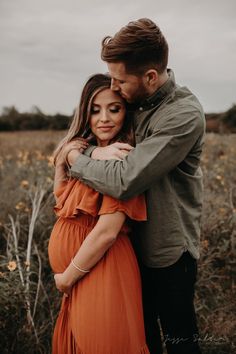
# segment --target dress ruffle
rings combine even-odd
[[[132,198],[128,200],[118,200],[104,194],[101,207],[98,213],[99,215],[113,213],[117,211],[120,211],[125,213],[130,219],[138,221],[143,221],[147,220],[145,197],[144,195],[140,195]]]
[[[145,195],[140,195],[127,200],[118,200],[106,195],[102,195],[80,181],[75,179],[72,179],[67,182],[63,183],[54,193],[57,200],[57,204],[54,208],[55,213],[60,217],[69,218],[73,218],[77,217],[81,214],[88,214],[94,217],[105,214],[110,214],[119,211],[123,212],[131,219],[139,221],[144,221],[147,219],[145,199]]]
[[[68,217],[71,218],[79,216],[81,213],[85,214],[89,214],[95,217],[97,216],[102,202],[102,196],[97,192],[81,182],[75,179],[71,179],[64,185],[63,185],[55,191],[55,195],[57,199],[57,203],[54,209],[56,215],[66,218]]]

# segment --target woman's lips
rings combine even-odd
[[[106,132],[112,129],[114,127],[112,126],[101,126],[96,128],[102,131]]]

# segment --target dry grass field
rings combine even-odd
[[[0,220],[0,354],[16,353],[21,354],[49,354],[53,325],[59,305],[59,295],[55,289],[47,255],[47,243],[54,220],[52,188],[53,170],[51,154],[56,144],[65,133],[62,131],[27,131],[29,132],[0,133],[0,193],[1,197]],[[196,305],[200,331],[200,337],[203,353],[210,354],[232,354],[236,352],[236,210],[236,135],[227,135],[207,134],[202,163],[205,187],[201,242],[201,256],[196,296]]]

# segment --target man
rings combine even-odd
[[[163,337],[169,354],[191,354],[200,353],[197,339],[198,333],[193,301],[197,262],[199,254],[200,221],[202,206],[202,173],[199,166],[204,136],[205,122],[203,110],[197,99],[187,88],[176,85],[173,72],[167,69],[168,57],[168,45],[159,27],[149,19],[139,19],[128,24],[112,37],[106,37],[102,43],[102,58],[107,64],[112,80],[111,88],[121,94],[133,106],[134,127],[137,146],[133,149],[127,144],[116,143],[104,148],[88,148],[83,155],[73,149],[68,155],[68,160],[72,165],[71,174],[104,194],[108,194],[116,198],[125,199],[141,193],[146,192],[148,215],[148,221],[139,225],[135,233],[137,253],[139,258],[143,284],[143,298],[146,334],[150,352],[154,354],[162,353],[161,337],[159,323],[162,329]]]

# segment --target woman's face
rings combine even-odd
[[[118,134],[122,127],[124,122],[126,111],[124,100],[118,94],[111,90],[112,89],[107,88],[98,93],[94,98],[92,104],[90,118],[90,127],[93,133],[97,139],[98,146],[104,146],[108,145],[110,140],[112,139]]]

